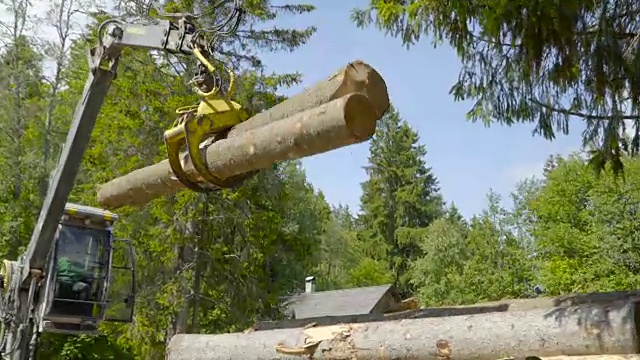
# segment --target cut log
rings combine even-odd
[[[390,103],[385,81],[374,68],[360,60],[356,60],[336,72],[328,78],[315,84],[269,109],[255,115],[250,119],[236,126],[229,137],[263,126],[267,124],[319,106],[352,93],[360,93],[366,96],[371,102],[378,117],[382,117],[389,107]]]
[[[218,176],[224,178],[270,167],[275,163],[286,160],[300,158],[317,154],[367,140],[374,134],[377,121],[381,115],[365,95],[357,93],[348,95],[317,107],[242,133],[237,133],[234,137],[221,140],[209,145],[204,150],[209,169]],[[167,160],[157,164],[134,171],[100,186],[98,193],[98,201],[101,206],[111,209],[127,206],[141,206],[158,197],[170,194],[184,187],[175,177]],[[184,167],[188,174],[197,175],[191,163],[187,161]]]
[[[248,120],[238,125],[228,133],[227,139],[232,139],[271,123],[317,107],[350,94],[357,93],[364,95],[369,99],[374,113],[378,119],[386,112],[390,105],[386,84],[378,72],[369,65],[358,60],[347,65],[325,80],[317,83],[304,91],[263,112],[257,114]],[[174,193],[184,187],[173,175],[167,161],[157,164],[128,174],[98,187],[98,201],[102,206],[114,209],[127,205],[140,206],[145,204],[157,197]],[[132,188],[127,190],[121,181],[141,180],[140,171],[147,173],[144,183],[131,183]],[[159,176],[154,181],[149,176]],[[170,172],[171,176],[167,176],[166,170]],[[131,175],[136,172],[136,176]]]
[[[261,359],[278,359],[311,356],[315,359],[391,359],[472,360],[523,359],[529,357],[541,357],[635,354],[638,350],[636,301],[623,300],[615,302],[591,303],[559,308],[536,308],[531,310],[484,313],[471,315],[427,318],[364,323],[350,323],[308,328],[297,328],[214,335],[186,334],[174,335],[168,346],[168,360]]]

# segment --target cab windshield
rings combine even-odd
[[[97,275],[102,272],[104,248],[108,241],[108,231],[66,225],[62,225],[60,229],[57,251],[58,273],[57,273],[59,280],[72,283],[83,281],[85,282],[90,281]]]

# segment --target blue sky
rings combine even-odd
[[[465,115],[471,103],[456,103],[447,92],[457,79],[460,64],[454,51],[446,45],[435,50],[427,39],[407,51],[398,40],[387,36],[373,28],[361,30],[349,20],[350,8],[367,5],[365,0],[350,1],[304,1],[316,5],[317,10],[309,15],[282,17],[276,21],[279,28],[302,28],[314,24],[319,30],[310,41],[294,53],[278,53],[261,55],[268,69],[278,72],[291,72],[298,71],[304,75],[303,84],[284,90],[284,94],[292,94],[327,77],[350,61],[361,59],[376,68],[386,80],[391,100],[401,115],[418,133],[428,152],[426,160],[439,180],[442,193],[447,201],[453,201],[466,218],[482,211],[486,203],[486,193],[491,189],[507,197],[519,180],[539,173],[546,158],[553,153],[568,153],[580,147],[581,123],[576,121],[569,136],[560,136],[552,142],[530,135],[534,125],[525,124],[509,127],[497,125],[487,128],[481,123],[467,122]],[[362,167],[367,163],[368,142],[303,159],[303,163],[309,180],[315,187],[322,190],[331,204],[343,203],[358,210],[361,191],[360,184],[367,179]]]

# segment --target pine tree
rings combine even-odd
[[[407,271],[409,263],[420,255],[420,248],[413,242],[398,236],[397,230],[403,228],[424,228],[442,215],[444,206],[439,190],[437,179],[425,162],[426,150],[424,146],[419,144],[419,136],[400,116],[392,106],[379,123],[379,127],[370,144],[369,165],[365,167],[369,179],[362,184],[361,209],[362,213],[359,219],[363,230],[359,233],[359,243],[361,250],[365,256],[387,263],[388,269],[401,292],[406,293],[411,290],[405,275]]]
[[[35,184],[34,180],[41,172],[37,160],[39,147],[37,143],[41,126],[42,112],[41,99],[43,95],[40,79],[41,75],[42,58],[33,44],[33,39],[24,35],[10,36],[0,35],[0,43],[6,44],[4,48],[0,47],[0,119],[0,150],[2,154],[0,160],[0,252],[8,256],[18,256],[20,247],[25,245],[31,231],[40,200],[31,193]]]
[[[455,203],[452,202],[449,206],[447,206],[445,213],[445,217],[450,220],[456,223],[467,225],[467,224],[464,218],[455,204]]]

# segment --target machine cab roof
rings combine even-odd
[[[101,223],[106,227],[110,226],[119,219],[118,215],[103,209],[82,205],[70,203],[67,203],[64,210],[62,223],[71,218],[86,220],[90,223],[98,224]]]

